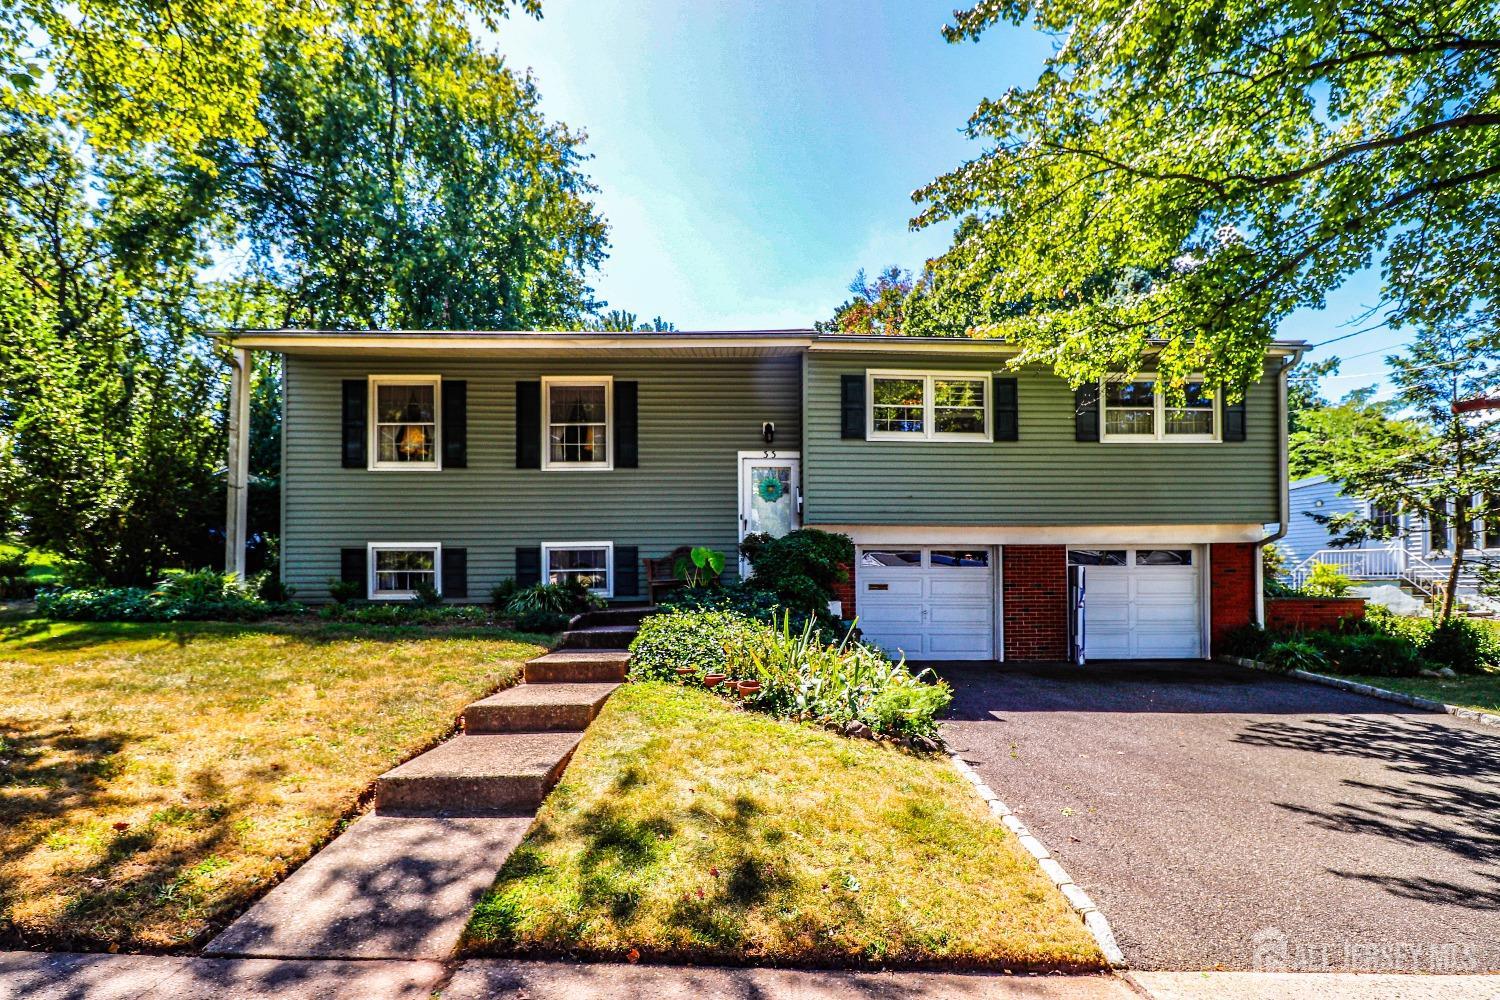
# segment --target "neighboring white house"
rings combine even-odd
[[[1340,482],[1321,475],[1295,480],[1290,484],[1290,521],[1288,531],[1279,544],[1287,558],[1287,582],[1300,586],[1316,563],[1332,564],[1355,580],[1407,587],[1430,594],[1445,581],[1452,564],[1452,545],[1461,544],[1469,557],[1500,556],[1500,501],[1488,503],[1478,496],[1452,521],[1432,523],[1417,515],[1381,510],[1363,498],[1344,494]],[[1367,540],[1357,545],[1335,548],[1331,545],[1332,530],[1315,518],[1346,513],[1379,520],[1396,529],[1390,540]],[[1458,598],[1475,607],[1500,611],[1500,602],[1479,595],[1477,574],[1466,568],[1459,581]]]

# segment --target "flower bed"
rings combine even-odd
[[[780,717],[840,728],[850,735],[869,735],[901,740],[919,749],[935,750],[936,718],[951,702],[951,689],[926,671],[913,674],[903,662],[895,663],[875,648],[848,637],[838,643],[825,642],[811,620],[798,632],[785,614],[777,628],[732,611],[678,611],[646,618],[632,646],[631,677],[704,685],[727,697],[738,697],[748,707]]]

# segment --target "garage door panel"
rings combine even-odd
[[[923,577],[912,575],[914,571],[907,569],[900,569],[880,574],[878,578],[867,581],[863,591],[871,596],[880,595],[896,598],[919,599],[924,595]],[[876,571],[865,571],[865,575],[875,576]]]
[[[991,659],[994,655],[994,586],[991,568],[934,563],[931,549],[921,550],[921,565],[867,565],[861,557],[857,571],[861,627],[867,640],[894,656],[904,655],[910,659]],[[918,546],[905,546],[902,551],[917,553]]]
[[[1090,565],[1086,566],[1085,654],[1092,659],[1143,658],[1196,658],[1201,655],[1201,608],[1200,570],[1196,556],[1190,556],[1191,565],[1138,565],[1137,553],[1143,550],[1133,546],[1126,551],[1125,565]],[[1189,546],[1179,546],[1175,549],[1197,552]]]

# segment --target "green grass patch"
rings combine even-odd
[[[0,541],[0,558],[12,557],[23,554],[27,564],[26,578],[38,587],[57,586],[61,584],[63,572],[63,559],[53,554],[9,541]]]
[[[926,757],[741,710],[702,692],[648,681],[621,687],[591,727],[563,778],[473,916],[464,944],[469,954],[629,957],[633,950],[646,960],[806,965],[891,966],[945,965],[1018,969],[1099,969],[1103,960],[1085,927],[1014,837],[997,822],[944,757]]]
[[[534,637],[495,630],[447,631],[291,623],[272,624],[51,622],[33,619],[0,626],[0,938],[58,947],[181,948],[200,941],[329,838],[379,773],[447,735],[466,702],[516,680],[523,662],[543,649]]]
[[[1397,677],[1346,675],[1350,680],[1446,703],[1493,713],[1500,713],[1500,668],[1491,667],[1477,674],[1462,674],[1453,679],[1418,677]]]

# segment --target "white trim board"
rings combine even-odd
[[[850,525],[846,524],[805,522],[803,526],[849,535],[857,545],[929,545],[958,544],[962,545],[1051,544],[1082,546],[1109,544],[1159,545],[1258,542],[1265,537],[1264,525],[1257,524],[1021,526]]]

